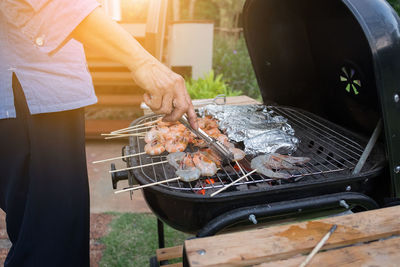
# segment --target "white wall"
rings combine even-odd
[[[168,47],[168,60],[167,64],[171,67],[176,66],[192,66],[192,78],[196,79],[202,77],[212,69],[213,37],[214,27],[213,23],[193,22],[184,22],[186,23],[179,22],[171,25]]]

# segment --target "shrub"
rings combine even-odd
[[[223,74],[229,86],[235,91],[242,91],[244,94],[257,99],[261,99],[260,93],[254,72],[248,53],[244,38],[242,37],[236,40],[234,37],[223,37],[216,34],[214,38],[213,69],[217,75]]]
[[[228,85],[224,79],[222,74],[217,75],[216,76],[213,71],[204,76],[204,78],[200,78],[196,80],[192,79],[188,79],[186,82],[186,86],[189,93],[192,99],[196,99],[213,98],[220,94],[224,94],[227,96],[235,96],[243,94],[238,90],[232,90]]]

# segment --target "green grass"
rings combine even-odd
[[[109,234],[101,239],[101,243],[105,244],[106,248],[101,259],[100,266],[122,266],[120,267],[132,266],[136,267],[149,266],[149,258],[155,255],[156,250],[158,247],[157,224],[156,217],[150,214],[112,213],[115,217],[111,223],[111,230]],[[190,236],[178,231],[177,231],[166,225],[165,224],[164,231],[165,235],[166,247],[182,245],[184,240]]]

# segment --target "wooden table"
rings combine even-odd
[[[335,223],[338,227],[319,253],[314,257],[308,266],[400,266],[400,206],[389,208],[318,220],[253,230],[185,241],[186,255],[191,266],[255,266],[259,267],[286,266],[299,266],[310,252]]]

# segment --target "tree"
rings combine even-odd
[[[220,27],[230,29],[237,27],[238,19],[239,15],[242,10],[245,0],[211,0],[218,6],[219,10],[220,18],[220,24],[219,22]]]

